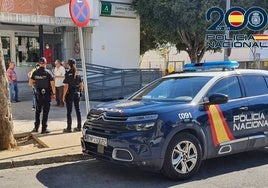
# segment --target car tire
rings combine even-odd
[[[187,179],[193,176],[198,170],[201,164],[202,159],[202,149],[200,143],[196,137],[190,133],[182,132],[183,133],[179,133],[172,138],[167,148],[165,156],[164,163],[162,169],[162,173],[169,178],[175,180],[180,180]]]

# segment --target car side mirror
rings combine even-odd
[[[224,94],[218,93],[217,94],[213,94],[209,96],[208,100],[208,104],[223,104],[228,102],[228,95]]]

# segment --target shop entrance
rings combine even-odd
[[[8,68],[8,64],[10,60],[10,37],[6,36],[3,36],[2,38],[1,36],[2,46],[4,58],[6,69]]]
[[[16,58],[16,62],[21,66],[33,66],[32,63],[37,63],[39,58],[40,50],[39,38],[38,37],[28,36],[15,36],[15,40]]]
[[[56,33],[52,32],[55,27],[51,26],[44,26],[44,31],[42,36],[40,38],[39,33],[38,26],[33,26],[9,25],[9,31],[4,29],[8,27],[0,27],[1,38],[4,57],[6,68],[8,68],[8,63],[13,60],[16,64],[16,71],[18,75],[19,81],[28,81],[27,73],[35,66],[39,59],[45,44],[49,43],[53,53],[52,58],[52,63],[57,59],[61,60],[62,56],[62,45],[61,34]]]

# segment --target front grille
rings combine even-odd
[[[88,116],[88,120],[94,121],[102,119],[103,121],[112,122],[123,122],[127,120],[127,117],[117,116],[109,116],[105,113],[99,114],[94,114],[90,113]]]
[[[94,114],[90,113],[88,116],[86,121],[85,124],[87,126],[88,130],[90,130],[94,132],[104,133],[108,135],[111,134],[116,134],[120,133],[128,131],[127,130],[125,124],[126,119],[127,121],[127,117],[113,116],[108,116],[104,113],[100,114]]]
[[[110,146],[104,147],[104,153],[99,153],[97,148],[98,146],[97,144],[89,143],[90,142],[85,142],[85,147],[87,151],[88,154],[97,158],[104,160],[111,160],[112,156],[112,154],[113,148]]]

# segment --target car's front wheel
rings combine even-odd
[[[182,132],[174,136],[168,145],[162,170],[163,174],[172,179],[185,179],[189,178],[198,171],[199,168],[201,163],[201,158],[202,154],[201,153],[202,151],[200,143],[196,137],[189,133]]]

